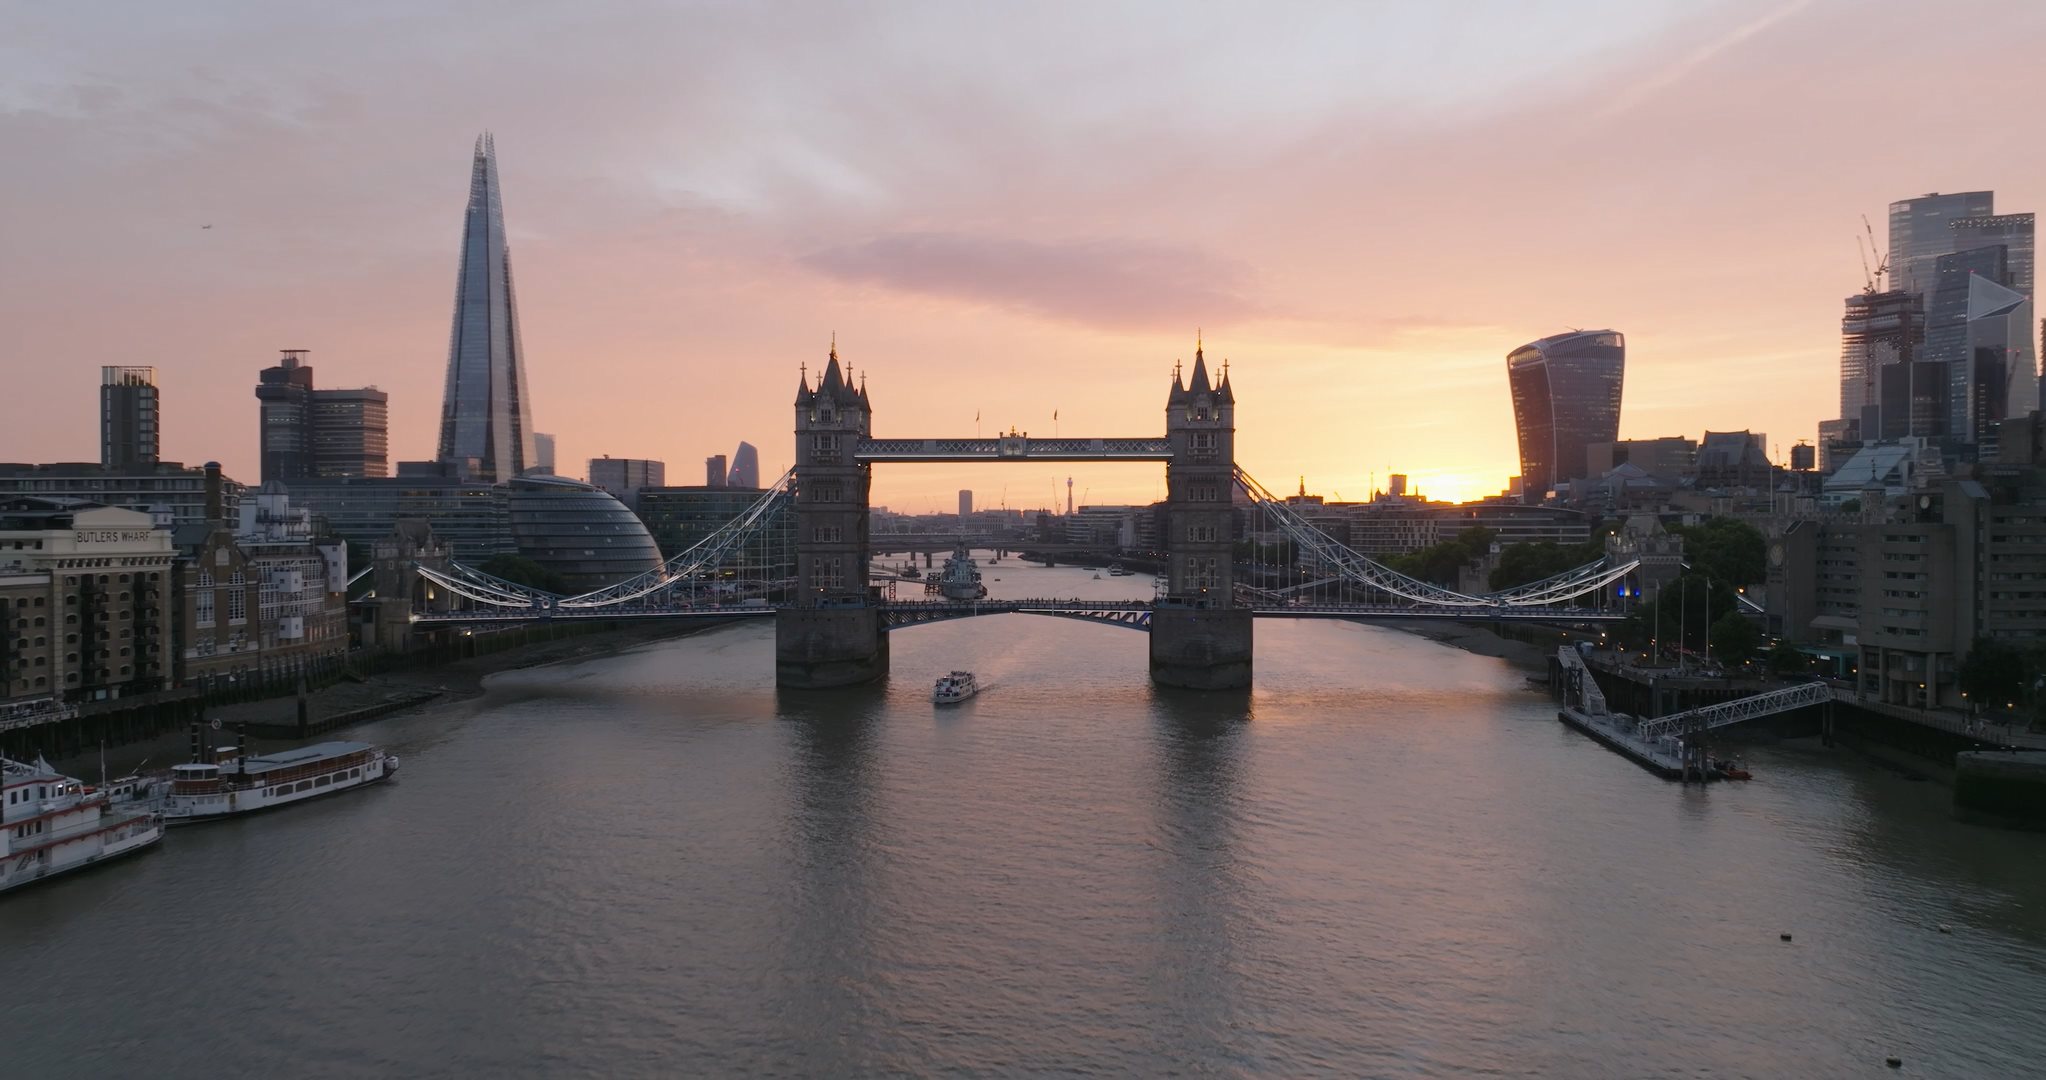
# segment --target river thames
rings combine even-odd
[[[2014,1077],[2046,1074],[2046,838],[1953,822],[1946,790],[1804,742],[1752,747],[1753,782],[1687,789],[1658,779],[1564,727],[1519,669],[1395,630],[1336,622],[1259,621],[1255,689],[1234,695],[1164,691],[1148,685],[1142,632],[1008,614],[896,631],[887,683],[833,694],[774,690],[771,625],[751,622],[580,663],[502,673],[481,696],[353,730],[403,756],[398,782],[244,820],[176,830],[159,851],[0,901],[1,1074],[22,1077],[1154,1075],[1409,1077],[1878,1076],[1893,1053],[1910,1076]],[[996,595],[1109,597],[1148,593],[1151,581],[1004,563],[983,566]],[[975,669],[988,688],[964,706],[933,708],[930,682],[954,666]]]

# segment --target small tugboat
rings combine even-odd
[[[1119,561],[1109,566],[1108,575],[1117,577],[1126,576],[1132,576],[1135,572],[1124,566]]]
[[[125,806],[117,807],[107,793],[58,773],[40,757],[33,765],[0,758],[0,892],[139,851],[161,842],[164,824],[156,813]]]
[[[955,670],[937,679],[933,692],[933,701],[937,704],[952,704],[961,702],[975,695],[978,690],[976,677],[972,672]]]
[[[1727,780],[1751,780],[1752,776],[1739,759],[1715,760],[1715,769],[1720,777]]]
[[[161,811],[166,824],[176,825],[216,819],[301,801],[389,779],[399,767],[397,757],[367,743],[330,741],[264,755],[249,755],[243,735],[235,746],[216,748],[213,762],[203,761],[197,751],[200,737],[195,727],[192,737],[195,749],[193,762],[172,766],[167,793],[161,796]]]

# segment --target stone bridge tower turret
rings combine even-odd
[[[1167,466],[1166,538],[1167,582],[1152,617],[1150,654],[1153,679],[1160,684],[1201,689],[1229,689],[1249,686],[1252,667],[1252,611],[1235,603],[1232,549],[1236,537],[1234,435],[1234,396],[1225,365],[1221,381],[1211,384],[1199,344],[1189,382],[1182,384],[1176,370],[1168,401],[1166,430],[1172,456]]]
[[[871,404],[863,384],[856,387],[839,363],[834,344],[825,370],[814,387],[804,372],[795,403],[795,512],[797,563],[792,606],[777,613],[777,682],[787,688],[822,688],[865,683],[886,674],[888,655],[881,613],[867,586],[870,466],[857,461],[858,442],[871,434]]]

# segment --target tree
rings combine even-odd
[[[1480,526],[1473,526],[1461,530],[1455,538],[1409,553],[1383,560],[1390,568],[1413,577],[1447,586],[1455,586],[1458,572],[1467,564],[1480,558],[1487,553],[1496,535],[1496,531]]]
[[[557,573],[542,566],[533,560],[517,555],[502,554],[489,558],[478,567],[482,572],[527,587],[564,595],[570,591],[565,580]]]
[[[1683,537],[1686,562],[1694,569],[1715,579],[1739,586],[1758,584],[1766,579],[1766,539],[1760,531],[1744,522],[1732,518],[1716,517],[1696,526],[1676,526],[1670,529]]]
[[[1499,562],[1490,575],[1489,584],[1494,591],[1513,588],[1557,575],[1595,561],[1605,553],[1605,535],[1597,532],[1592,539],[1582,544],[1564,545],[1549,541],[1526,542],[1509,546],[1502,550]]]
[[[1768,669],[1773,673],[1779,675],[1792,675],[1808,671],[1810,666],[1810,658],[1804,653],[1788,642],[1779,642],[1768,652],[1766,662]]]
[[[1752,620],[1737,611],[1730,611],[1710,624],[1710,641],[1715,657],[1727,665],[1740,665],[1755,656],[1762,642],[1762,635]]]
[[[1961,689],[1969,698],[1986,708],[2021,701],[2033,677],[2033,664],[2026,654],[2008,643],[1995,638],[1977,637],[1958,672],[1958,681]]]

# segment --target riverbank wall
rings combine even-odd
[[[1955,761],[1954,802],[1956,813],[1967,819],[2037,830],[2046,830],[2046,751],[2005,751],[1970,751],[1959,754]]]
[[[81,706],[76,715],[0,733],[0,755],[20,760],[43,755],[53,762],[89,763],[96,773],[98,753],[123,748],[133,752],[114,755],[118,762],[145,750],[179,752],[190,723],[219,721],[224,730],[245,725],[251,737],[268,742],[290,742],[333,732],[439,700],[464,698],[480,692],[483,679],[494,672],[608,654],[641,644],[698,633],[736,621],[723,619],[535,625],[465,636],[460,642],[404,654],[351,657],[355,662],[325,685],[251,700],[247,689],[212,696],[193,688]]]

